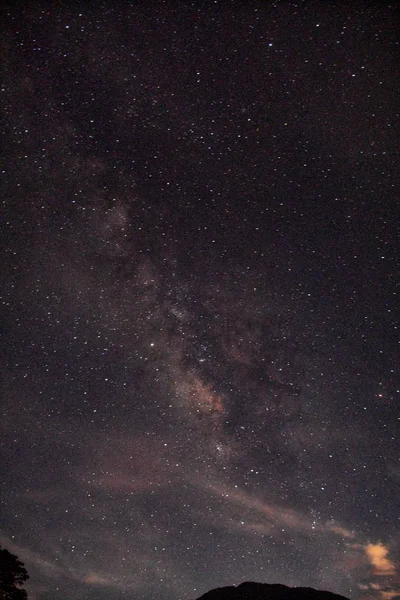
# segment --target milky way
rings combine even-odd
[[[388,3],[229,2],[101,3],[95,7],[41,2],[6,10],[2,44],[5,67],[2,90],[6,157],[3,170],[2,268],[3,359],[1,436],[2,482],[0,543],[24,561],[30,575],[28,590],[31,600],[119,599],[126,598],[191,600],[212,588],[248,580],[328,589],[352,598],[392,599],[400,594],[399,479],[399,249],[395,139],[395,9]]]

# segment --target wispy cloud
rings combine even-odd
[[[269,532],[274,527],[311,535],[317,532],[329,534],[334,534],[346,539],[353,538],[356,534],[338,523],[331,521],[326,524],[316,523],[307,515],[302,512],[272,501],[267,501],[238,489],[216,484],[207,487],[209,490],[225,499],[225,501],[231,504],[242,508],[258,516],[257,523],[251,520],[247,524],[247,528],[245,520],[242,524],[244,530]]]
[[[398,574],[394,561],[389,557],[390,548],[381,542],[375,543],[366,543],[363,533],[348,529],[339,522],[333,520],[325,522],[316,522],[307,514],[291,508],[273,500],[266,500],[237,488],[232,488],[226,485],[212,484],[206,486],[209,491],[221,498],[230,506],[227,512],[230,516],[227,525],[250,535],[271,535],[278,538],[286,533],[299,534],[311,540],[317,534],[320,541],[326,539],[327,547],[332,535],[342,539],[342,552],[335,556],[334,561],[337,569],[351,576],[361,571],[365,572],[365,582],[358,588],[365,591],[369,598],[377,598],[381,600],[392,600],[400,595],[396,581]],[[379,582],[373,580],[379,577]]]
[[[28,561],[36,566],[49,577],[56,577],[56,576],[64,573],[64,569],[61,566],[57,565],[52,561],[43,557],[40,553],[34,552],[29,548],[16,543],[11,539],[5,536],[0,535],[0,543],[10,551],[14,553],[24,561]]]
[[[98,454],[94,446],[91,455],[93,474],[90,479],[90,484],[106,492],[121,493],[138,493],[161,487],[168,481],[169,483],[174,475],[174,469],[170,466],[174,464],[168,444],[143,435],[135,437],[127,436],[123,437],[115,435],[110,437],[104,452]]]
[[[355,532],[348,529],[334,521],[328,521],[326,524],[326,529],[339,536],[345,539],[354,539],[356,536]]]
[[[395,589],[390,586],[381,585],[380,583],[369,583],[365,584],[361,584],[357,587],[361,590],[368,593],[367,599],[377,598],[380,600],[392,600],[400,597],[400,589]],[[360,600],[364,600],[363,598]]]

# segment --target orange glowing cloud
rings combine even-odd
[[[379,600],[392,600],[400,596],[400,590],[389,589],[385,586],[381,586],[381,584],[377,583],[372,583],[368,584],[361,584],[358,586],[360,590],[369,592],[369,594],[360,600],[369,600],[373,598],[379,598]]]
[[[379,592],[382,600],[391,600],[399,596],[400,595],[400,591],[381,591]]]
[[[386,576],[390,575],[394,575],[396,572],[395,566],[393,562],[387,558],[389,552],[388,548],[381,543],[374,544],[370,543],[365,548],[366,555],[369,561],[373,568],[374,575]]]

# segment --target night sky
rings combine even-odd
[[[248,580],[328,589],[354,599],[392,600],[400,592],[399,335],[400,255],[396,123],[398,66],[396,5],[386,2],[116,1],[102,2],[10,2],[3,9],[3,148],[2,273],[1,544],[22,559],[31,577],[26,587],[30,600],[192,600],[212,588]]]

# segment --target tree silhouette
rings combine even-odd
[[[29,577],[23,563],[14,555],[0,546],[0,600],[26,600],[27,594],[25,590],[20,588]]]

